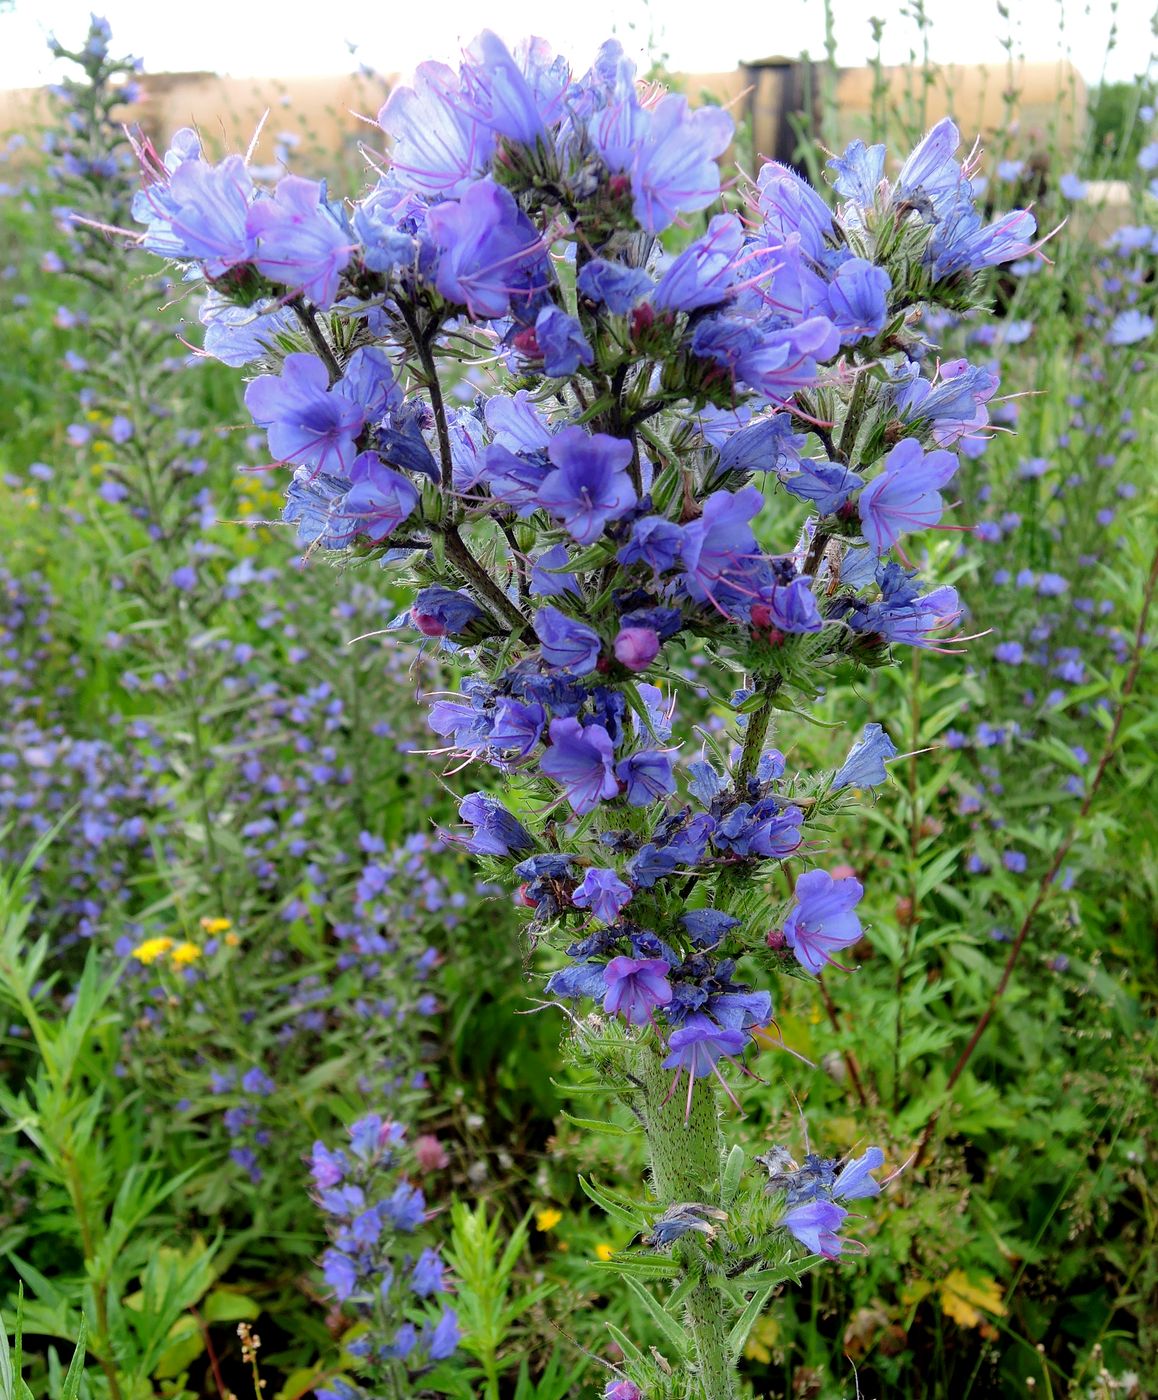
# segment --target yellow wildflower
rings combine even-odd
[[[173,946],[173,940],[168,937],[156,937],[143,942],[133,950],[132,955],[142,963],[146,965],[151,964],[168,952]]]
[[[185,966],[191,964],[201,957],[202,951],[199,946],[191,942],[185,941],[173,948],[171,956],[173,963],[179,966]]]
[[[563,1219],[563,1213],[554,1207],[544,1207],[536,1212],[535,1221],[537,1229],[542,1232],[549,1232]]]
[[[240,945],[240,938],[236,933],[230,932],[225,935],[224,941],[228,947],[235,948]]]
[[[978,1327],[985,1322],[981,1309],[998,1316],[1003,1316],[1006,1312],[999,1283],[989,1275],[979,1275],[975,1283],[961,1270],[955,1268],[939,1285],[943,1313],[964,1327]]]
[[[595,1248],[595,1253],[597,1258],[602,1261],[608,1261],[615,1255],[615,1250],[613,1246],[607,1243],[598,1243]]]
[[[216,918],[207,916],[200,919],[200,926],[206,933],[212,936],[226,932],[232,928],[232,921],[227,918]]]

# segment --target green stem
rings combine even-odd
[[[642,1108],[655,1193],[664,1205],[688,1202],[718,1202],[724,1149],[715,1089],[704,1080],[696,1081],[689,1113],[685,1092],[670,1093],[672,1072],[663,1070],[658,1055],[649,1048],[643,1050],[639,1078],[642,1088]],[[685,1300],[686,1320],[694,1343],[698,1381],[697,1400],[736,1400],[736,1364],[728,1344],[729,1322],[722,1294],[711,1285],[711,1271],[705,1271]]]

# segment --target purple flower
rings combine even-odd
[[[628,756],[616,765],[616,775],[624,786],[624,795],[628,804],[634,807],[648,807],[676,791],[671,760],[666,754],[655,751],[645,751]]]
[[[565,571],[570,559],[564,544],[556,544],[539,556],[532,565],[530,591],[533,596],[546,597],[563,597],[570,594],[577,599],[581,597],[581,589],[576,575]]]
[[[701,517],[684,526],[682,547],[683,581],[689,594],[698,601],[709,600],[722,612],[730,589],[741,587],[744,580],[752,571],[760,552],[749,522],[763,507],[763,495],[755,487],[746,487],[737,493],[715,492],[704,501]]]
[[[853,257],[839,266],[828,288],[826,300],[829,316],[839,335],[842,344],[849,345],[860,339],[878,335],[884,329],[888,316],[887,296],[891,288],[891,279],[885,270],[863,259]]]
[[[811,501],[820,515],[834,514],[844,505],[854,490],[862,484],[863,478],[842,464],[821,460],[801,459],[799,473],[784,482],[785,489],[799,498]]]
[[[153,183],[137,193],[133,201],[133,217],[149,226],[142,238],[142,246],[163,257],[201,261],[208,277],[215,278],[253,258],[254,239],[247,229],[247,216],[254,194],[252,181],[243,158],[232,154],[214,168],[195,155],[179,163],[165,182]]]
[[[455,105],[481,126],[513,142],[532,148],[547,139],[547,126],[557,122],[562,113],[563,98],[569,84],[569,70],[563,58],[553,58],[544,40],[530,39],[520,49],[521,62],[517,62],[500,38],[486,29],[469,46],[461,74],[461,89]]]
[[[302,292],[325,311],[336,301],[340,275],[350,262],[354,247],[347,232],[324,202],[321,183],[288,174],[278,183],[273,199],[258,201],[249,208],[246,231],[259,242],[253,260],[256,268],[272,280]]]
[[[688,312],[722,302],[737,275],[737,258],[743,244],[743,227],[736,215],[722,214],[711,219],[707,233],[695,240],[671,263],[656,286],[651,300],[656,310]]]
[[[863,1199],[880,1194],[880,1184],[871,1176],[871,1172],[884,1164],[884,1154],[878,1147],[869,1147],[861,1157],[849,1161],[838,1174],[832,1188],[833,1197],[846,1200]]]
[[[633,212],[642,229],[654,235],[669,227],[682,214],[704,209],[719,196],[720,180],[716,158],[724,152],[733,137],[734,125],[730,116],[720,108],[708,106],[691,111],[685,98],[669,93],[651,110],[642,141],[638,144],[631,170]]]
[[[801,248],[812,260],[821,261],[826,250],[826,241],[833,231],[832,212],[818,193],[790,168],[777,162],[768,162],[761,167],[758,178],[759,206],[764,218],[764,231],[771,246],[784,247],[794,235],[798,236]]]
[[[383,1204],[382,1209],[399,1231],[409,1232],[415,1230],[425,1220],[425,1200],[422,1191],[403,1181],[397,1186],[392,1194]]]
[[[322,361],[310,353],[293,353],[285,358],[280,376],[263,375],[254,380],[245,391],[245,402],[256,423],[267,430],[270,452],[278,462],[291,462],[347,479],[355,457],[355,440],[365,422],[363,408],[342,394],[329,392],[327,371]]]
[[[940,521],[943,504],[938,488],[946,484],[956,472],[959,460],[950,452],[935,450],[926,455],[916,439],[903,439],[885,457],[885,470],[862,490],[858,503],[864,536],[878,555],[890,548],[903,531],[933,526]]]
[[[479,791],[464,798],[458,809],[460,817],[473,828],[473,834],[464,844],[473,854],[506,857],[524,854],[534,848],[534,840],[517,820],[499,801]]]
[[[455,1311],[446,1307],[426,1341],[427,1353],[432,1361],[439,1361],[449,1358],[457,1348],[461,1336]]]
[[[896,756],[896,746],[879,723],[866,724],[862,739],[853,745],[844,763],[834,776],[831,790],[836,791],[846,787],[870,788],[886,781],[887,775],[885,761]]]
[[[637,496],[627,471],[633,456],[632,444],[626,440],[599,433],[589,434],[576,425],[563,428],[551,441],[547,454],[557,470],[548,475],[539,491],[538,502],[555,518],[561,521],[576,542],[587,546],[599,537],[608,521],[618,519],[636,504]]]
[[[574,620],[550,604],[538,609],[534,621],[534,630],[541,643],[540,650],[544,660],[550,667],[575,675],[586,675],[596,667],[602,648],[602,640],[594,630]]]
[[[827,167],[836,173],[832,184],[839,194],[863,207],[872,207],[877,189],[884,177],[886,149],[882,143],[867,148],[863,140],[857,139],[850,143],[842,156],[827,161]]]
[[[439,585],[433,585],[421,590],[416,596],[410,611],[410,621],[424,635],[430,637],[459,636],[485,615],[468,593],[452,590]]]
[[[620,956],[612,959],[604,968],[602,975],[607,988],[602,1007],[608,1015],[621,1015],[630,1025],[641,1025],[648,1023],[655,1008],[668,1006],[672,999],[672,989],[667,977],[668,965],[663,959]]]
[[[441,1259],[435,1250],[427,1248],[423,1250],[412,1271],[410,1282],[410,1290],[419,1297],[425,1298],[444,1289],[443,1275],[444,1267]]]
[[[1022,852],[1015,850],[1008,850],[1002,854],[1002,862],[1006,869],[1013,873],[1025,873],[1028,863],[1026,855]]]
[[[489,179],[470,184],[458,200],[448,200],[429,209],[426,224],[440,257],[435,282],[439,293],[449,301],[465,306],[472,317],[494,319],[513,311],[516,316],[523,314],[534,297],[546,290],[548,279],[546,256],[538,233],[517,205],[512,195]]]
[[[644,1400],[644,1396],[635,1383],[628,1379],[608,1381],[601,1400]]]
[[[490,162],[495,142],[494,132],[481,127],[458,103],[460,84],[457,73],[442,63],[425,62],[416,69],[414,87],[396,87],[378,114],[378,124],[394,141],[390,168],[400,185],[428,196],[461,195]]]
[[[333,1289],[336,1299],[340,1302],[346,1302],[356,1289],[358,1281],[357,1269],[353,1261],[345,1254],[335,1249],[331,1248],[326,1250],[322,1257],[322,1270],[326,1283]]]
[[[513,751],[515,758],[526,758],[537,744],[546,721],[546,713],[542,705],[535,703],[526,704],[505,696],[496,707],[494,719],[487,738],[491,747],[505,753]]]
[[[661,643],[658,635],[653,629],[646,627],[624,627],[618,633],[613,644],[613,651],[617,661],[626,668],[634,672],[644,671],[649,667],[659,653]]]
[[[583,881],[573,892],[571,897],[573,905],[583,908],[589,908],[594,916],[604,923],[610,925],[616,922],[620,910],[630,902],[633,894],[633,888],[622,880],[612,868],[591,867],[586,871]]]
[[[799,876],[795,888],[796,904],[786,918],[783,931],[788,944],[801,964],[810,972],[818,973],[832,960],[831,953],[856,943],[862,935],[860,922],[853,910],[863,895],[863,886],[852,876],[835,881],[826,871],[814,870]]]
[[[567,378],[575,374],[580,364],[590,366],[594,361],[594,352],[585,337],[578,321],[553,305],[548,305],[539,312],[535,322],[535,340],[542,357],[546,374],[552,377]]]
[[[612,314],[625,315],[641,300],[650,294],[653,288],[652,280],[644,270],[625,266],[603,259],[596,258],[586,264],[577,275],[577,287],[580,294],[596,304],[604,304]]]
[[[717,1063],[722,1056],[733,1057],[742,1052],[749,1040],[748,1034],[742,1030],[721,1028],[704,1013],[694,1012],[686,1016],[680,1027],[672,1032],[669,1039],[669,1054],[663,1062],[664,1068],[677,1070],[677,1083],[680,1072],[688,1072],[687,1112],[689,1116],[695,1079],[713,1073],[723,1082]]]
[[[1014,641],[999,643],[994,649],[994,658],[1001,663],[1015,665],[1020,664],[1024,659],[1024,649],[1021,643]]]
[[[335,1187],[341,1183],[348,1168],[348,1163],[344,1153],[339,1150],[330,1151],[321,1140],[314,1142],[310,1162],[310,1169],[315,1186],[320,1190]]]
[[[674,567],[681,554],[684,538],[683,529],[673,521],[660,516],[648,516],[634,521],[629,542],[618,551],[618,561],[626,565],[644,563],[657,575]]]
[[[413,484],[399,473],[384,465],[375,452],[364,452],[355,459],[350,469],[351,488],[346,495],[344,505],[345,513],[355,518],[362,531],[375,541],[381,541],[410,516],[419,504],[419,493]]]
[[[760,601],[752,605],[750,615],[752,626],[762,630],[775,629],[781,632],[795,634],[808,634],[820,631],[823,623],[809,578],[798,576],[786,584],[775,582],[765,585],[760,591]]]
[[[569,803],[577,816],[584,816],[604,800],[617,796],[620,788],[613,767],[614,747],[606,729],[598,724],[581,725],[577,718],[552,719],[549,729],[551,744],[541,762],[542,770],[563,789]]]
[[[1113,321],[1106,335],[1106,343],[1111,346],[1122,347],[1139,343],[1154,334],[1155,324],[1154,318],[1133,307],[1118,314]]]
[[[812,1253],[831,1259],[838,1258],[842,1251],[843,1243],[836,1233],[841,1227],[849,1212],[829,1201],[818,1198],[792,1207],[781,1219],[780,1224]]]

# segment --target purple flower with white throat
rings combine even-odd
[[[612,959],[604,968],[602,975],[607,988],[602,1007],[608,1015],[621,1015],[630,1025],[644,1025],[651,1021],[653,1010],[668,1006],[672,999],[672,988],[668,979],[669,967],[663,959],[620,956]]]
[[[798,877],[795,888],[796,903],[785,920],[783,931],[787,943],[802,966],[812,973],[819,973],[829,963],[833,963],[832,953],[855,944],[862,936],[861,923],[853,911],[863,895],[863,885],[851,876],[836,880],[824,870],[812,870]]]
[[[586,871],[583,881],[572,893],[572,903],[579,908],[589,908],[594,916],[604,923],[610,925],[615,923],[622,908],[630,902],[634,890],[621,879],[612,868],[591,867]]]
[[[637,495],[627,470],[634,454],[630,441],[599,433],[587,434],[582,427],[568,426],[551,439],[548,455],[555,468],[546,478],[538,493],[539,503],[556,519],[562,523],[577,543],[588,545],[600,537],[608,521],[618,519],[636,504]]]

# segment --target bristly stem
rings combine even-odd
[[[756,709],[748,714],[742,750],[735,771],[735,790],[738,797],[742,797],[749,779],[755,774],[770,724],[772,707],[771,700],[781,686],[783,678],[777,673],[761,680],[756,692],[764,702]]]
[[[289,303],[310,340],[316,352],[326,366],[331,388],[342,376],[342,369],[337,360],[332,349],[318,325],[313,308],[300,295],[290,299]]]
[[[642,1049],[638,1077],[643,1086],[642,1105],[654,1190],[663,1207],[686,1202],[718,1203],[724,1149],[716,1090],[703,1079],[695,1081],[689,1110],[685,1093],[672,1091],[672,1072],[663,1069],[658,1055],[650,1046]],[[711,1284],[711,1266],[703,1260],[703,1272],[685,1300],[686,1319],[695,1349],[698,1400],[736,1400],[736,1364],[728,1340],[730,1330],[721,1292]]]

